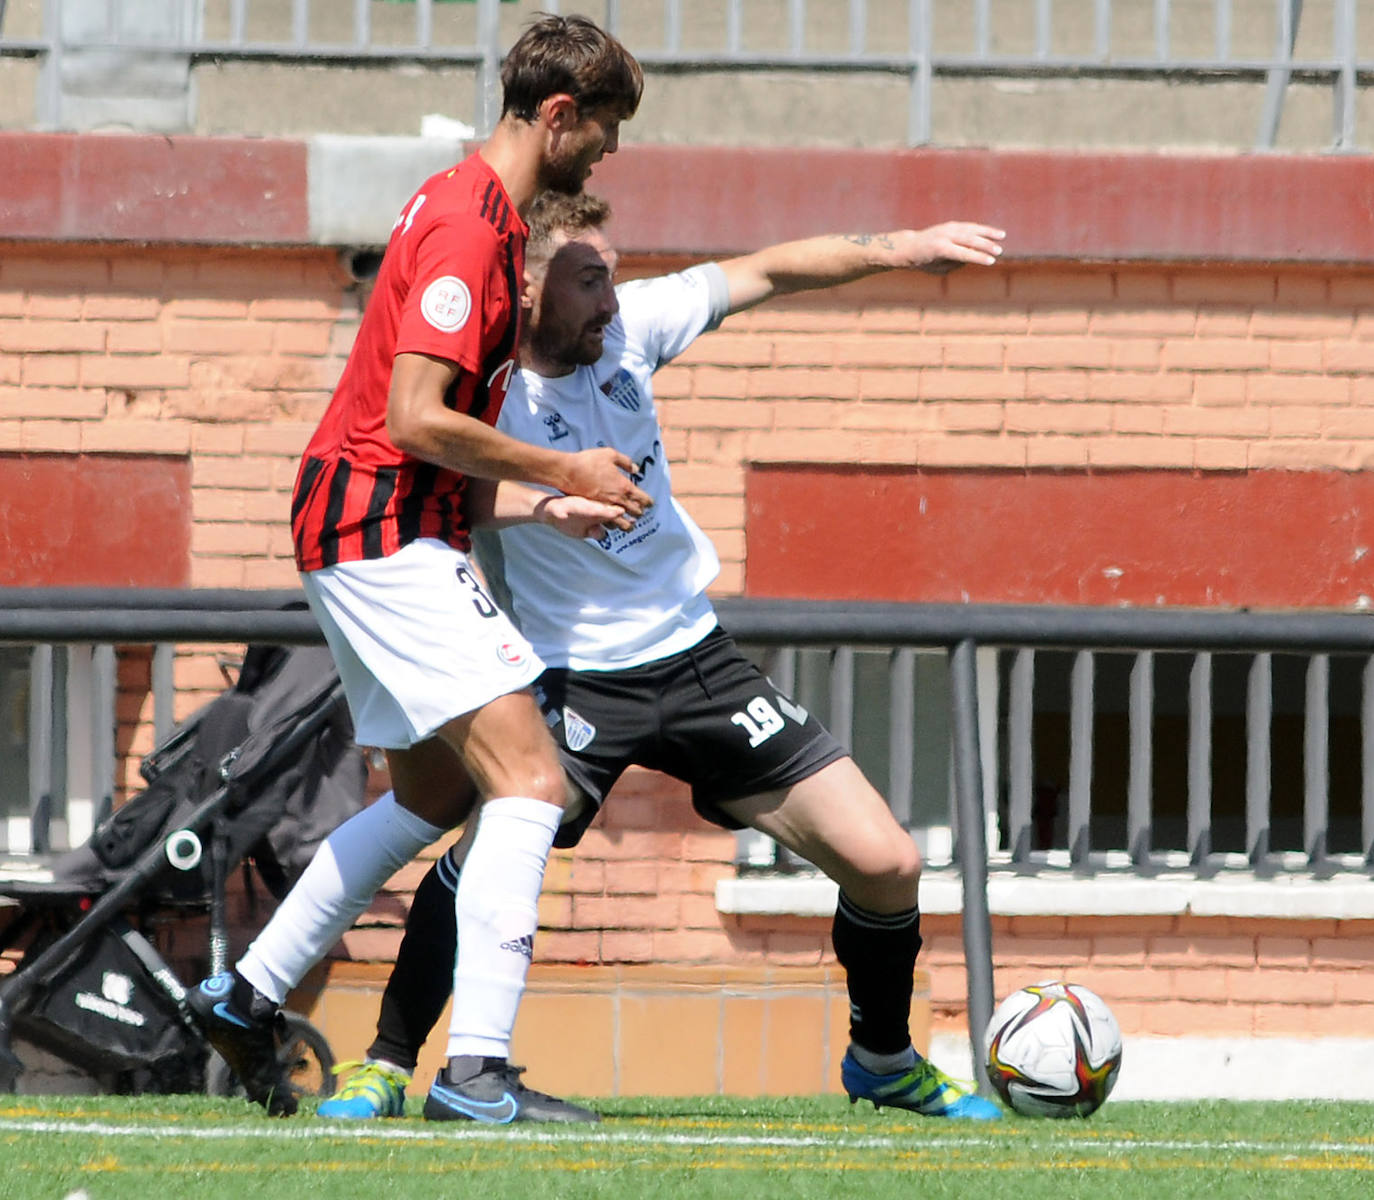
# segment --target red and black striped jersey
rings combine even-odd
[[[382,557],[419,538],[432,536],[466,551],[469,538],[461,504],[466,477],[399,451],[386,429],[388,397],[395,355],[416,352],[455,362],[461,369],[445,400],[455,410],[494,425],[514,368],[527,227],[512,205],[501,181],[477,154],[427,180],[396,222],[354,344],[329,406],[304,453],[293,493],[292,528],[298,569],[308,571],[345,561]]]

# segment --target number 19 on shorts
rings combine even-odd
[[[730,718],[732,723],[741,727],[749,736],[749,744],[751,748],[756,747],[781,730],[784,725],[784,718],[764,696],[756,696],[747,703],[744,710],[734,713]]]

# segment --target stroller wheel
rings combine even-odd
[[[330,1096],[335,1089],[334,1056],[323,1033],[304,1017],[296,1013],[283,1010],[280,1015],[277,1056],[296,1095]],[[206,1070],[206,1094],[214,1096],[243,1096],[244,1090],[222,1057],[212,1050]]]

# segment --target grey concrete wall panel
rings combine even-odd
[[[403,206],[427,177],[461,160],[466,154],[463,142],[439,138],[399,137],[358,137],[321,134],[308,142],[308,203],[310,236],[316,243],[345,246],[377,246],[385,243]]]

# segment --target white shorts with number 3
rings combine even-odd
[[[384,558],[342,563],[302,575],[306,596],[330,647],[345,688],[359,745],[392,749],[406,748],[431,736],[447,722],[532,683],[543,671],[544,663],[489,596],[467,555],[436,539],[421,539]]]

